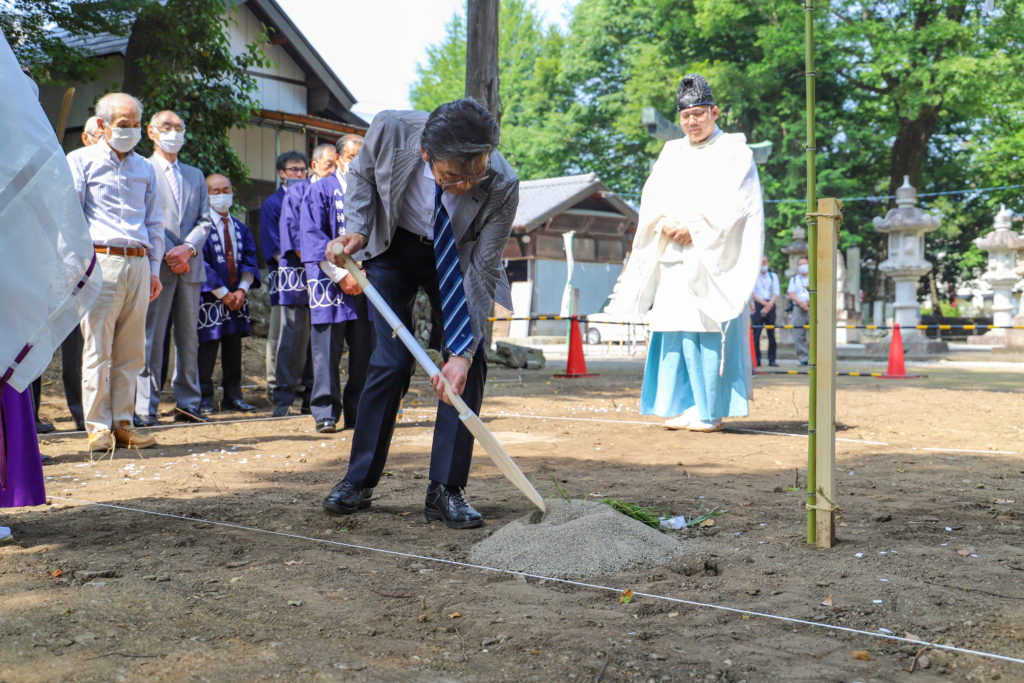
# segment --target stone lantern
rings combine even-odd
[[[889,210],[884,219],[875,218],[873,222],[876,231],[888,234],[888,258],[879,265],[879,269],[895,281],[894,319],[900,326],[904,341],[922,336],[914,328],[919,322],[919,305],[917,297],[917,288],[920,278],[931,270],[931,263],[924,259],[924,234],[939,227],[939,219],[916,206],[917,200],[917,191],[909,182],[909,176],[904,176],[904,185],[896,190],[896,208]]]
[[[976,247],[989,253],[987,268],[981,279],[993,288],[993,324],[1002,327],[1013,325],[1012,313],[1013,309],[1012,290],[1020,278],[1015,271],[1017,264],[1017,252],[1024,247],[1024,237],[1010,230],[1012,215],[1003,204],[995,218],[993,231],[984,236],[974,240]],[[979,343],[1005,343],[1008,337],[1007,330],[996,329],[990,331],[981,337],[972,337],[970,340],[979,339]]]

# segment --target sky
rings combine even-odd
[[[416,63],[426,64],[427,46],[439,43],[445,36],[445,27],[456,11],[464,11],[465,0],[338,0],[330,2],[310,0],[277,0],[279,4],[358,101],[352,110],[368,122],[381,109],[410,109],[408,97],[410,88],[416,77]],[[568,13],[579,0],[534,0],[536,7],[549,23],[565,28]]]

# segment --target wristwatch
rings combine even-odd
[[[456,355],[467,360],[470,365],[473,363],[474,354],[471,350],[467,349],[461,353]]]
[[[195,247],[191,244],[186,242],[186,246],[188,247],[192,257],[194,257],[197,255],[197,251]]]

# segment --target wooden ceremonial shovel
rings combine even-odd
[[[425,351],[359,269],[349,255],[344,254],[342,244],[334,243],[332,249],[334,254],[343,259],[343,264],[346,269],[355,279],[377,311],[384,319],[430,377],[440,375],[445,387],[445,393],[458,414],[461,421],[483,447],[501,472],[508,479],[535,505],[543,512],[546,508],[544,501],[534,487],[479,418],[455,392]]]

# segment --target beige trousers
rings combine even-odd
[[[82,322],[81,327],[84,341],[82,377],[84,416],[88,433],[111,428],[124,421],[132,422],[137,378],[145,363],[145,327],[150,288],[150,265],[147,257],[130,257],[96,254],[103,273],[103,283],[97,300]]]

